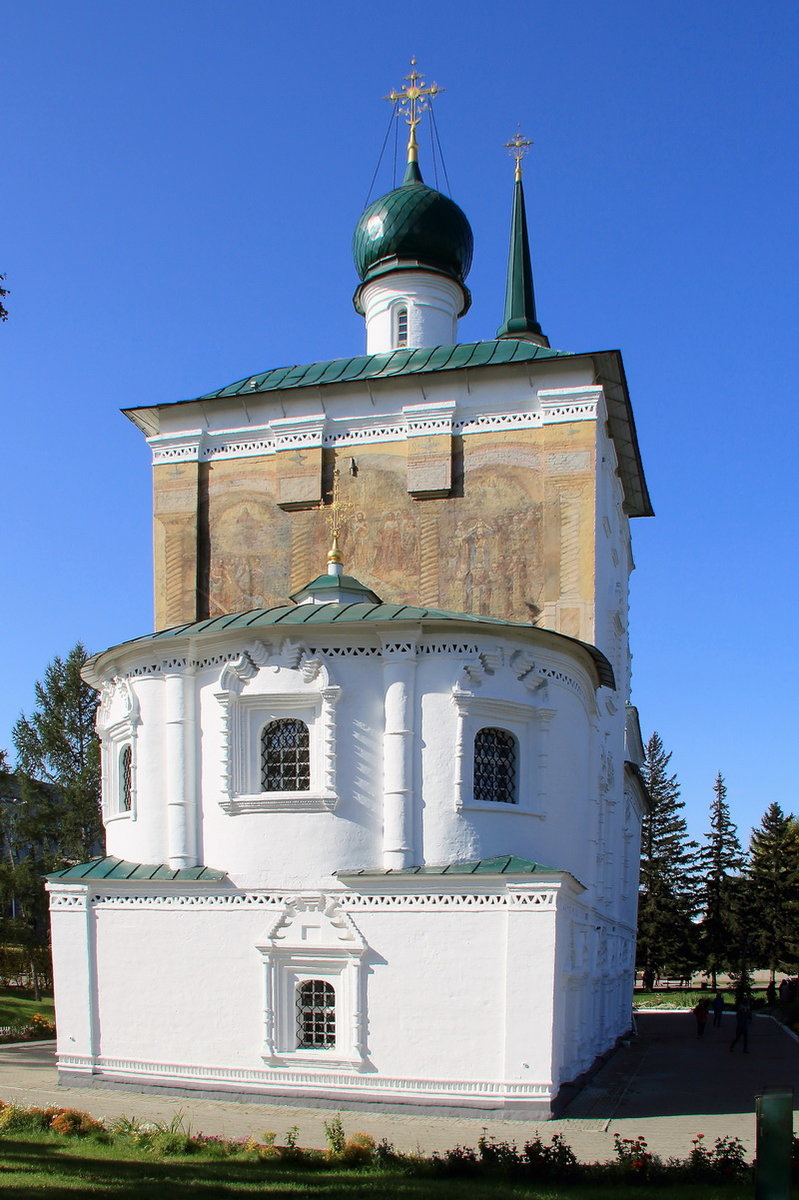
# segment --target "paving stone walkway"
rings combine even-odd
[[[346,1132],[363,1131],[392,1142],[400,1150],[430,1152],[459,1144],[474,1145],[484,1127],[493,1136],[521,1142],[538,1131],[545,1140],[560,1132],[582,1161],[602,1161],[613,1156],[613,1136],[644,1136],[651,1149],[661,1155],[686,1155],[697,1132],[711,1142],[718,1136],[739,1136],[750,1154],[754,1153],[754,1096],[763,1086],[789,1084],[799,1093],[799,1041],[770,1018],[757,1017],[752,1024],[748,1054],[728,1049],[734,1033],[734,1016],[726,1014],[720,1030],[708,1025],[704,1038],[698,1039],[690,1012],[646,1012],[638,1016],[638,1038],[617,1052],[575,1099],[559,1120],[538,1123],[482,1116],[453,1116],[401,1111],[388,1113],[373,1109],[348,1110],[347,1105],[304,1107],[281,1103],[254,1103],[202,1098],[196,1093],[176,1096],[159,1089],[137,1091],[58,1086],[53,1042],[0,1047],[0,1099],[26,1104],[74,1106],[100,1117],[134,1116],[142,1120],[169,1121],[179,1112],[193,1131],[235,1137],[274,1131],[281,1142],[285,1131],[297,1125],[300,1145],[323,1148],[325,1144],[323,1122],[339,1112]]]

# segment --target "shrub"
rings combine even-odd
[[[33,1106],[28,1107],[6,1102],[0,1110],[0,1131],[5,1133],[34,1132],[50,1128],[54,1113],[60,1112],[56,1109],[44,1109]]]
[[[557,1176],[560,1180],[576,1173],[579,1169],[577,1159],[570,1145],[566,1142],[561,1134],[554,1134],[549,1144],[543,1143],[539,1135],[524,1144],[522,1161],[526,1169],[524,1174],[529,1178],[549,1178]]]
[[[338,1114],[329,1121],[324,1122],[324,1131],[327,1144],[329,1157],[340,1157],[344,1150],[346,1140],[340,1114]]]
[[[356,1132],[345,1143],[340,1154],[340,1162],[350,1165],[364,1165],[371,1162],[374,1156],[376,1143],[374,1138],[370,1135],[362,1132]]]
[[[105,1131],[103,1124],[88,1113],[80,1110],[66,1108],[59,1110],[52,1116],[49,1127],[56,1133],[69,1136],[84,1136]]]

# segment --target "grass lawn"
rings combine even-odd
[[[64,1139],[48,1133],[22,1133],[0,1137],[0,1194],[22,1200],[109,1196],[142,1200],[171,1200],[175,1197],[215,1198],[248,1194],[314,1200],[363,1200],[392,1197],[410,1200],[505,1200],[516,1197],[548,1200],[618,1200],[618,1192],[633,1200],[750,1200],[752,1183],[724,1185],[696,1184],[677,1186],[620,1186],[618,1180],[602,1184],[535,1185],[509,1181],[500,1177],[439,1179],[387,1169],[320,1169],[307,1166],[240,1159],[211,1159],[199,1154],[160,1160],[136,1146],[104,1145],[89,1139]]]
[[[684,1008],[691,1009],[701,1000],[706,1000],[711,1005],[716,993],[710,989],[661,989],[650,991],[634,991],[633,1005],[638,1008],[659,1007]],[[733,989],[721,989],[727,1008],[732,1011],[735,1007],[735,994]],[[765,1000],[765,989],[755,989],[752,994],[755,1000]]]
[[[33,992],[25,989],[0,989],[0,1026],[28,1023],[35,1012],[54,1020],[54,1002],[52,996],[43,996],[39,1001],[33,1000]]]

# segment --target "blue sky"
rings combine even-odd
[[[656,517],[634,522],[633,693],[646,732],[657,729],[672,752],[693,834],[704,832],[715,772],[725,773],[734,817],[744,836],[774,798],[787,810],[798,808],[794,768],[796,536],[795,403],[789,365],[797,328],[797,7],[790,3],[585,3],[428,3],[384,9],[355,3],[281,5],[250,0],[0,1],[4,115],[0,136],[3,170],[1,271],[6,271],[11,320],[0,328],[0,391],[6,439],[0,494],[5,521],[5,585],[1,590],[0,746],[11,747],[11,728],[49,660],[81,640],[94,651],[152,628],[150,465],[147,444],[119,409],[190,397],[270,367],[362,352],[364,327],[352,308],[351,231],[366,199],[390,111],[381,97],[403,80],[410,56],[447,91],[435,103],[451,188],[474,228],[473,307],[460,326],[463,341],[491,337],[500,321],[513,168],[502,145],[519,126],[534,141],[525,176],[540,321],[556,347],[578,351],[622,348]],[[389,161],[377,184],[392,186]]]

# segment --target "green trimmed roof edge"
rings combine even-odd
[[[387,353],[360,356],[278,368],[243,379],[194,399],[203,400],[315,385],[461,369],[472,366],[482,366],[554,357],[572,357],[571,352],[560,351],[521,341],[493,339],[476,342],[408,350],[403,349]]]
[[[494,875],[571,874],[564,869],[553,868],[519,856],[509,855],[477,860],[464,860],[438,866],[419,866],[403,868],[367,868],[337,871],[336,876],[343,879],[368,876],[453,875]]]
[[[97,663],[107,655],[176,637],[278,626],[286,627],[323,625],[342,626],[363,622],[407,621],[417,623],[427,621],[448,621],[503,628],[515,632],[535,632],[579,648],[587,654],[593,662],[599,684],[615,690],[616,682],[612,665],[605,655],[595,646],[554,630],[521,622],[513,622],[498,618],[399,604],[359,602],[341,604],[332,602],[316,605],[310,603],[285,605],[224,615],[183,624],[128,640],[89,657],[83,667],[84,677],[90,682]]]
[[[43,877],[48,880],[58,880],[68,882],[78,882],[84,880],[108,880],[112,881],[129,880],[138,882],[148,880],[170,882],[219,882],[226,878],[225,872],[203,866],[174,869],[164,864],[140,864],[120,859],[114,856],[105,856],[49,873]]]

